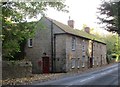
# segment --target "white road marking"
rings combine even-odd
[[[105,72],[99,73],[102,75],[104,75],[112,72],[116,70],[118,70],[118,68],[114,68],[116,69],[109,70]]]
[[[74,80],[76,81],[71,81],[72,83],[71,85],[69,82],[65,83],[66,87],[69,87],[75,84],[75,83],[78,84],[81,82],[85,82],[86,80],[86,82],[92,80],[96,80],[94,79],[98,78],[102,76],[105,76],[105,74],[109,74],[116,70],[118,70],[118,65],[117,68],[115,67],[117,65],[112,66],[108,68],[102,69],[101,70],[96,72],[96,71],[93,72],[88,74],[86,78],[86,74],[82,76],[85,76],[85,78],[81,79],[76,80],[78,81]],[[56,81],[52,81],[44,83],[42,84],[50,84],[59,82],[62,80],[58,81],[60,80]],[[60,85],[64,84],[62,83],[63,84],[58,84]],[[65,80],[64,78],[63,80]],[[71,79],[71,78],[70,77],[70,79]],[[66,80],[67,80],[67,79],[66,78]],[[39,84],[38,83],[38,85],[39,85]]]
[[[86,78],[80,81],[81,82],[82,82],[95,78],[95,76],[91,76],[93,77]]]
[[[74,84],[70,84],[70,85],[64,87],[69,87],[73,85]]]
[[[115,69],[109,70],[105,72],[103,72],[99,74],[94,75],[88,78],[86,78],[80,81],[80,82],[84,82],[85,81],[90,80],[97,77],[98,76],[102,77],[100,76],[105,75],[114,71],[114,70],[118,70],[117,69],[116,67]]]

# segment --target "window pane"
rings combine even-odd
[[[80,58],[78,58],[77,64],[77,68],[80,68]]]
[[[76,41],[75,37],[72,37],[72,50],[75,50],[76,42]]]
[[[72,64],[72,68],[75,68],[75,59],[73,57],[71,62],[72,62],[71,66]]]
[[[30,39],[30,46],[32,46],[32,39]]]
[[[32,39],[28,39],[28,47],[32,47],[33,43],[33,40]]]
[[[85,61],[85,55],[83,55],[82,58],[82,67],[85,67],[85,63],[84,65]]]

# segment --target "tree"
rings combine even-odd
[[[0,6],[2,9],[2,14],[0,14],[2,17],[2,19],[0,19],[2,22],[2,41],[3,39],[2,46],[3,46],[2,49],[3,58],[9,58],[7,59],[14,58],[15,54],[21,52],[21,44],[22,44],[30,37],[34,35],[35,24],[37,23],[31,22],[32,23],[27,23],[26,17],[33,18],[31,17],[36,17],[36,15],[41,14],[43,15],[45,11],[46,11],[48,6],[56,9],[59,11],[68,12],[66,9],[67,6],[64,3],[64,1],[56,2],[27,2],[29,3],[21,2],[11,2],[7,1],[9,2],[2,2],[1,1]]]
[[[120,1],[118,2],[110,2],[103,0],[102,3],[98,9],[98,13],[100,14],[98,17],[98,18],[100,21],[100,23],[105,24],[104,28],[109,31],[112,32],[117,32],[120,36]]]
[[[115,53],[119,51],[120,51],[120,48],[117,43],[117,35],[109,35],[105,37],[104,38],[104,39],[107,45],[107,51],[108,55],[113,54],[111,53]],[[118,39],[118,43],[120,43],[120,39]]]

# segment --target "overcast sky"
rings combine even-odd
[[[97,8],[97,6],[98,8],[101,2],[100,0],[66,0],[65,4],[68,6],[69,6],[69,13],[59,12],[53,9],[54,8],[49,8],[47,12],[46,12],[48,17],[49,17],[65,24],[67,24],[67,22],[69,18],[69,15],[71,20],[72,18],[75,22],[75,28],[80,29],[82,29],[83,25],[84,24],[88,25],[90,28],[94,28],[98,31],[102,31],[98,28],[101,27],[96,23],[97,21],[97,16],[96,12],[98,11]],[[102,32],[104,34],[105,32],[106,31]]]
[[[66,0],[66,5],[70,6],[69,7],[69,13],[58,12],[53,9],[49,9],[47,13],[47,16],[51,18],[55,19],[66,24],[67,24],[67,22],[69,18],[69,17],[75,21],[75,28],[80,28],[84,25],[82,24],[86,24],[91,27],[95,27],[96,25],[97,18],[96,13],[98,5],[99,7],[100,1],[101,0]]]

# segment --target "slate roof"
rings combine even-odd
[[[51,21],[65,32],[69,34],[75,35],[81,37],[91,40],[93,40],[101,43],[106,44],[103,40],[101,40],[96,36],[83,31],[76,29],[74,29],[69,26],[59,22],[50,18],[46,17],[47,19]]]

